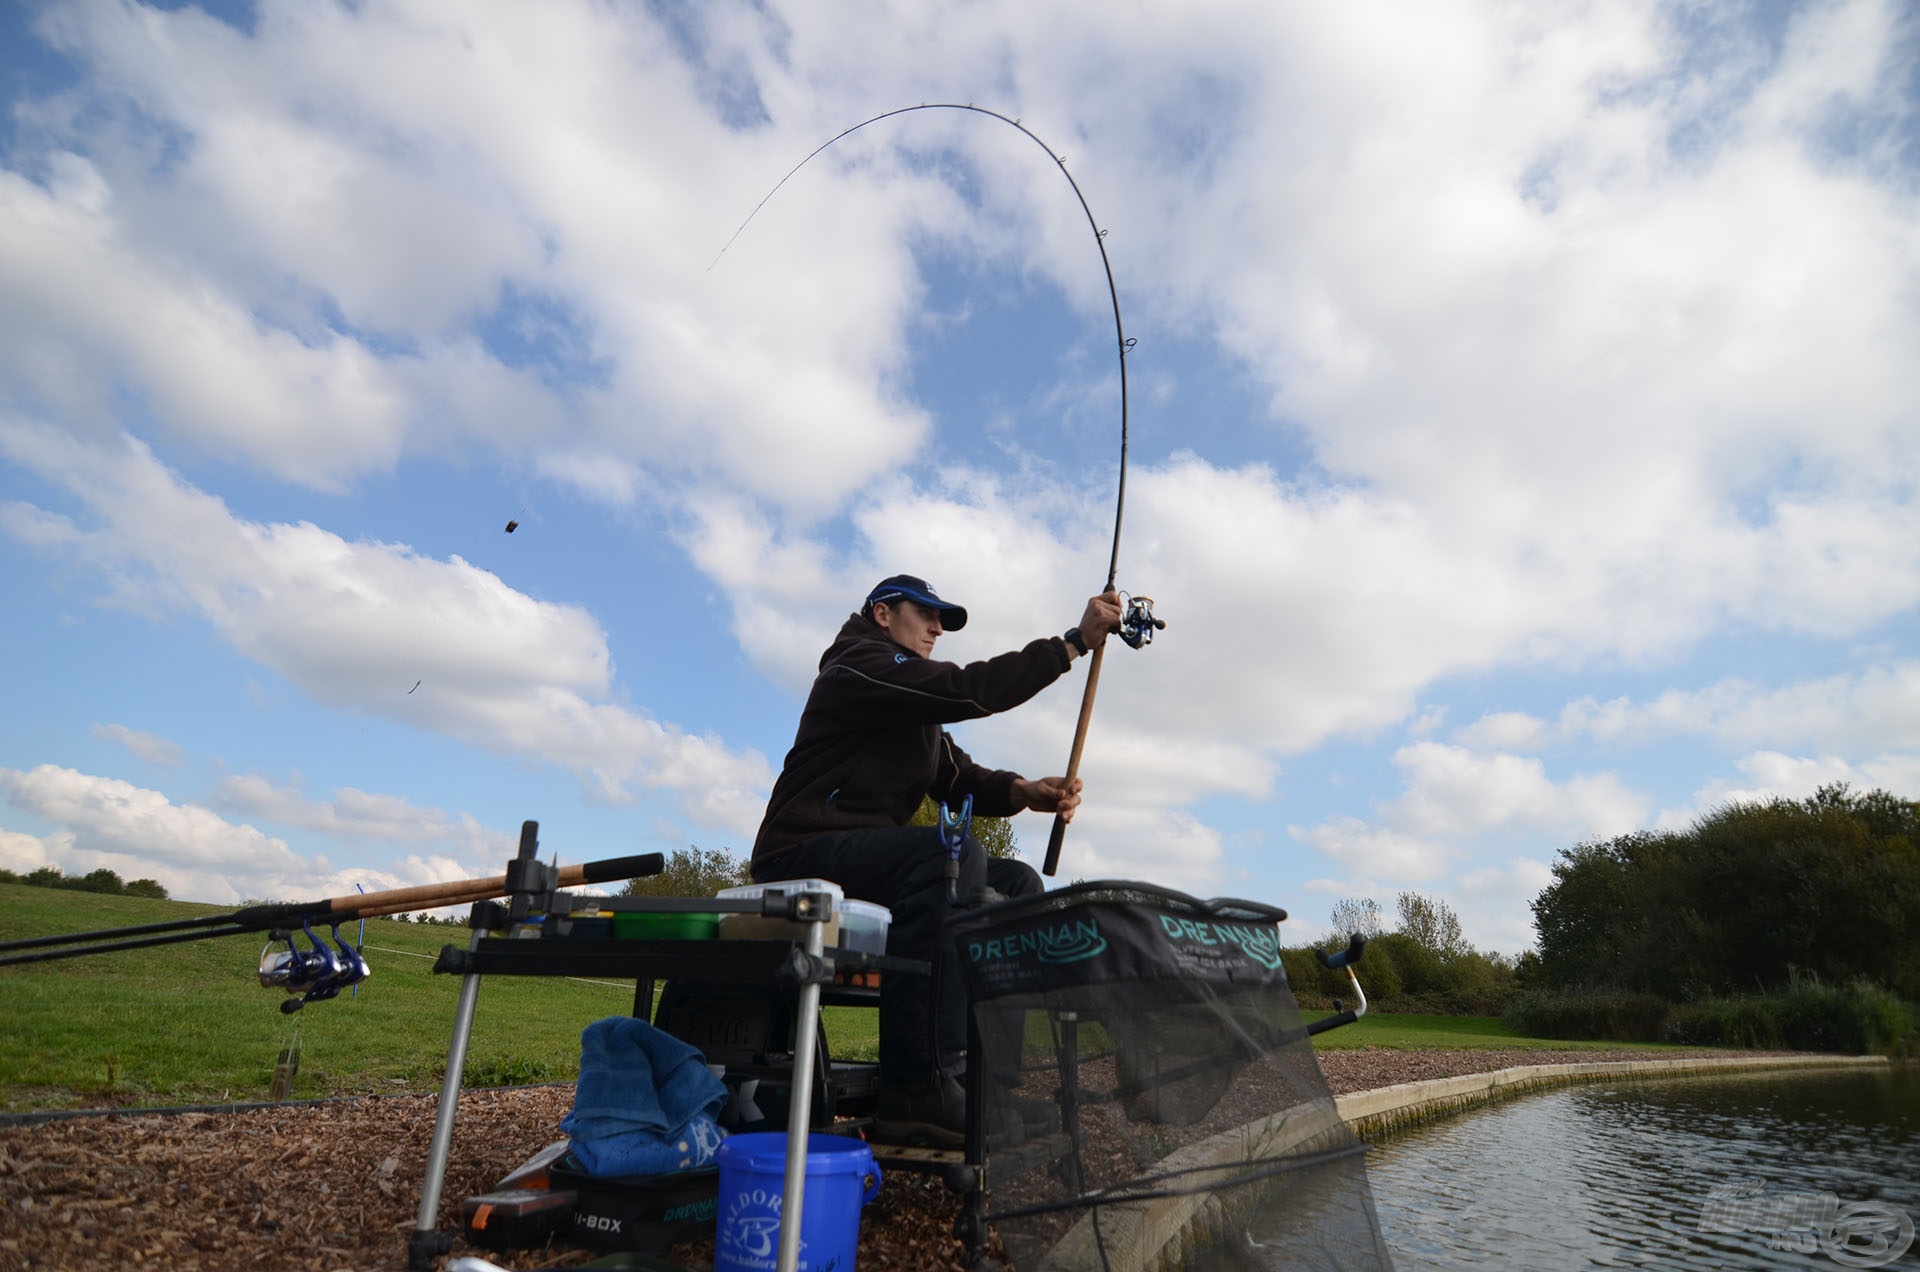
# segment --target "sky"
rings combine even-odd
[[[1920,13],[1897,0],[1808,3],[1047,3],[262,0],[200,7],[132,0],[27,0],[0,11],[0,653],[0,867],[155,878],[184,900],[307,899],[500,872],[526,819],[562,863],[695,846],[746,854],[826,641],[882,575],[915,572],[973,615],[937,652],[971,662],[1066,629],[1106,579],[1120,469],[1120,354],[1098,244],[1110,255],[1127,337],[1129,452],[1118,583],[1167,620],[1153,645],[1108,649],[1081,770],[1087,791],[1054,880],[1129,879],[1286,906],[1310,940],[1342,897],[1444,899],[1476,947],[1513,954],[1533,943],[1530,907],[1563,849],[1837,781],[1920,796]],[[1028,704],[953,732],[978,761],[1035,776],[1064,772],[1087,663]],[[946,101],[1018,117],[1073,174],[1104,241],[1046,150],[981,113],[919,110],[862,128],[777,183],[823,141],[883,111]],[[1029,813],[1014,828],[1037,866],[1049,824]]]

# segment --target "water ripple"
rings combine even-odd
[[[1369,1156],[1369,1172],[1383,1231],[1400,1265],[1411,1268],[1671,1268],[1682,1272],[1839,1266],[1822,1257],[1766,1248],[1766,1233],[1701,1233],[1698,1221],[1714,1187],[1759,1180],[1767,1192],[1833,1192],[1842,1203],[1873,1200],[1899,1207],[1920,1221],[1920,1076],[1908,1070],[1883,1073],[1761,1075],[1568,1088],[1539,1093],[1391,1136]]]

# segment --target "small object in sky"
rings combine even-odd
[[[506,533],[511,534],[517,529],[518,523],[517,519],[511,519],[506,523],[505,530]]]
[[[419,687],[422,682],[417,679],[415,685],[407,691],[410,696]]]

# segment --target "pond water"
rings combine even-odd
[[[1920,1243],[1894,1259],[1888,1256],[1920,1219],[1920,1069],[1908,1068],[1816,1076],[1805,1072],[1559,1088],[1425,1124],[1380,1140],[1367,1161],[1382,1230],[1401,1269],[1479,1267],[1553,1270],[1598,1267],[1649,1267],[1696,1270],[1861,1267],[1920,1268]],[[1833,1194],[1852,1240],[1836,1253],[1818,1244],[1811,1224],[1776,1234],[1747,1228],[1756,1218],[1820,1214],[1822,1194]]]

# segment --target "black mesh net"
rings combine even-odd
[[[1087,883],[963,915],[953,928],[971,999],[985,1124],[989,1216],[1019,1272],[1146,1272],[1151,1269],[1370,1269],[1391,1267],[1375,1216],[1360,1144],[1340,1121],[1283,970],[1275,911],[1244,901],[1204,901],[1141,884]]]

